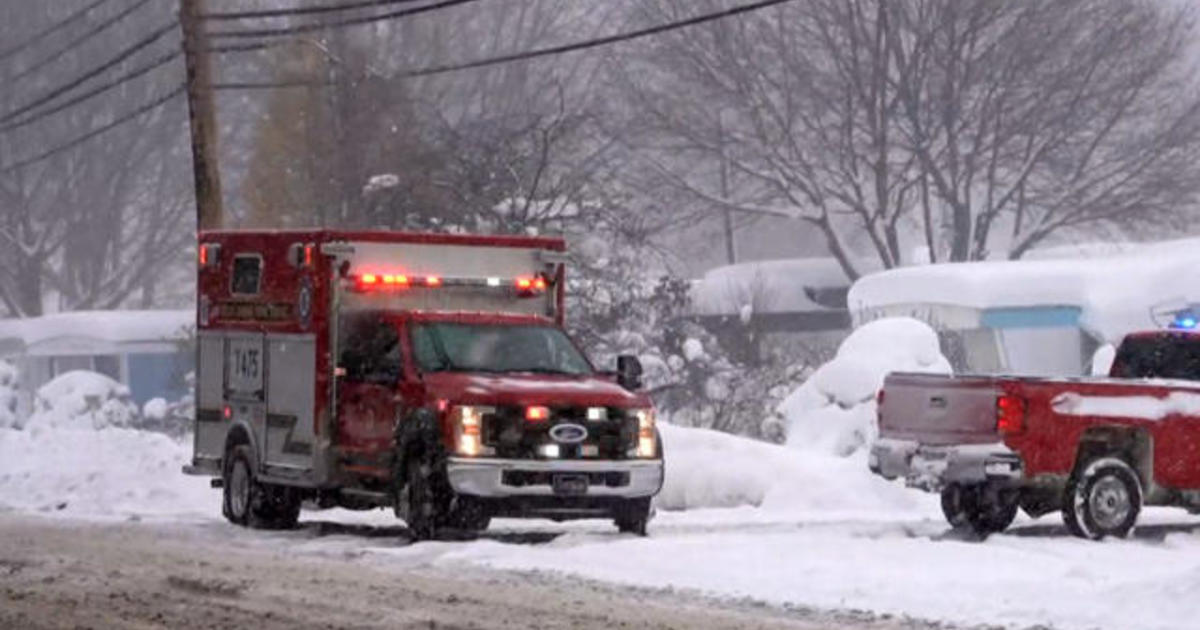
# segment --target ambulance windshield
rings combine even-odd
[[[577,376],[588,375],[593,371],[588,362],[561,330],[550,326],[431,322],[415,324],[412,333],[413,351],[416,362],[424,372],[449,371],[562,374]]]

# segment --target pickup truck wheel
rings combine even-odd
[[[1128,463],[1117,457],[1108,456],[1093,459],[1069,479],[1063,498],[1063,518],[1068,530],[1076,536],[1097,540],[1108,536],[1125,537],[1132,531],[1141,509],[1143,496],[1140,480]]]
[[[941,493],[941,505],[945,518],[954,529],[969,530],[980,536],[1003,532],[1014,521],[1018,507],[1018,502],[1015,493],[1007,493],[997,488],[980,485],[949,484]]]
[[[628,500],[618,507],[614,520],[619,532],[635,534],[639,536],[646,536],[648,524],[653,516],[653,511],[651,499],[647,498]]]

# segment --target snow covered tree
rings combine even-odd
[[[1181,212],[1194,211],[1200,190],[1200,97],[1188,44],[1194,32],[1191,8],[1167,3],[1097,0],[995,2],[990,0],[814,0],[794,3],[648,40],[612,66],[615,77],[629,88],[633,111],[626,136],[641,146],[639,169],[654,169],[687,199],[744,214],[773,215],[792,219],[799,230],[818,230],[852,278],[864,270],[863,255],[888,268],[910,262],[1016,257],[1057,236],[1108,230],[1140,231],[1180,220]],[[657,23],[725,3],[666,0],[643,5],[646,21]],[[722,191],[718,165],[733,169],[734,185]]]

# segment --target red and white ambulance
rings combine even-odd
[[[635,357],[619,357],[616,372],[598,371],[564,331],[565,242],[557,238],[453,235],[314,230],[310,231],[218,231],[199,234],[197,381],[194,457],[186,473],[212,476],[224,493],[223,512],[230,521],[252,527],[294,526],[302,500],[354,509],[392,506],[417,538],[433,537],[440,528],[483,530],[492,517],[611,518],[621,530],[644,534],[663,475],[662,451],[651,401],[640,389],[641,368]]]

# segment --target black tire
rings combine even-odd
[[[647,498],[632,499],[626,501],[618,507],[614,516],[614,522],[621,533],[631,533],[643,537],[647,535],[648,524],[653,516],[653,511],[651,499]]]
[[[449,526],[460,530],[472,532],[481,532],[487,529],[490,524],[491,515],[485,504],[473,497],[460,495],[456,498],[454,507],[451,511],[447,520]]]
[[[250,526],[252,510],[258,490],[247,445],[236,445],[226,450],[223,465],[223,500],[222,511],[227,520],[236,525]]]
[[[405,476],[403,488],[398,494],[398,506],[403,510],[402,514],[413,540],[429,540],[436,537],[438,527],[445,517],[445,512],[441,507],[434,477],[434,467],[425,456],[415,455],[407,458],[405,462]]]
[[[1127,461],[1115,456],[1100,456],[1085,463],[1069,479],[1063,495],[1062,513],[1066,527],[1075,536],[1096,540],[1109,536],[1122,538],[1128,536],[1134,528],[1142,506],[1143,494],[1140,478]]]
[[[950,484],[941,492],[941,505],[943,513],[948,522],[954,529],[969,531],[981,536],[1002,532],[1009,527],[1015,518],[1018,508],[1017,492],[983,484]]]
[[[301,498],[295,490],[286,487],[264,484],[258,481],[255,474],[249,445],[241,444],[232,447],[226,454],[223,475],[223,513],[230,522],[239,525],[262,529],[289,529],[295,527],[300,512]]]

